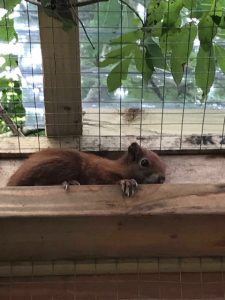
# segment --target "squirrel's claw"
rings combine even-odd
[[[136,180],[134,179],[122,179],[124,180],[120,180],[120,184],[122,191],[125,196],[129,197],[133,196],[138,186],[138,184]]]
[[[72,181],[64,181],[62,184],[63,187],[65,191],[68,191],[69,190],[69,186],[72,185],[80,185],[80,183],[79,182],[75,180],[70,180]]]

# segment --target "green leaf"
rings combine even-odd
[[[165,1],[164,0],[160,1],[156,0],[152,0],[151,2],[150,0],[147,6],[147,16],[146,21],[147,21],[145,25],[147,27],[151,27],[151,26],[156,24],[162,20],[164,13],[167,7],[167,5]]]
[[[131,45],[127,45],[121,48],[121,47],[117,49],[113,50],[106,55],[106,58],[124,58],[130,55],[131,52],[135,50],[134,49],[136,46],[136,44],[129,44]]]
[[[199,0],[183,0],[183,6],[189,10],[190,10],[190,16],[191,18],[195,18],[199,19],[205,14],[210,12],[211,10],[212,4],[212,0],[203,0],[205,1]]]
[[[17,4],[21,3],[21,0],[0,0],[0,8],[3,8],[7,10],[12,10]]]
[[[4,71],[6,67],[10,67],[12,69],[17,67],[18,65],[18,58],[17,56],[7,55],[0,55],[0,58],[4,58],[5,62],[0,66],[0,72]]]
[[[100,66],[98,67],[103,68],[113,64],[116,64],[119,60],[120,62],[120,58],[106,58],[105,60],[97,62],[97,66]]]
[[[173,59],[172,58],[171,56],[171,72],[174,80],[178,87],[179,83],[180,84],[183,77],[184,70],[185,66],[185,63],[177,63],[177,61]]]
[[[7,89],[8,87],[9,89],[9,79],[7,79],[4,77],[0,77],[0,91],[3,91]]]
[[[225,50],[221,45],[217,44],[214,45],[215,53],[217,61],[218,64],[223,73],[225,74]]]
[[[183,0],[183,3],[184,7],[188,8],[190,10],[195,10],[197,5],[197,2],[199,1],[195,0]]]
[[[121,9],[121,3],[120,5],[119,1],[109,0],[111,1],[103,2],[101,3],[99,8],[98,10],[99,22],[99,26],[102,28],[106,27],[111,28],[116,27],[116,28],[120,26],[120,17],[121,17],[119,13],[115,13],[115,12],[119,12]]]
[[[171,61],[171,70],[173,78],[177,85],[179,85],[181,81],[183,76],[184,68],[188,61],[188,59],[193,48],[193,44],[196,36],[197,34],[197,29],[195,25],[191,23],[190,23],[181,28],[177,33],[175,37],[175,41],[179,41],[179,47],[178,47],[176,42],[173,44],[170,63]]]
[[[141,22],[139,18],[133,18],[132,21],[132,25],[136,26],[140,25]]]
[[[225,39],[225,29],[219,29],[217,35],[219,37],[223,39]]]
[[[145,62],[143,68],[143,75],[142,73],[143,79],[145,84],[148,84],[149,80],[150,80],[152,75],[154,71],[154,66],[152,60],[151,54],[149,53],[148,49],[146,49],[145,58]]]
[[[138,47],[137,45],[135,52],[135,65],[137,69],[142,75],[145,83],[147,84],[151,77],[154,71],[154,67],[153,65],[151,56],[148,51],[146,47],[146,49],[142,47],[142,50],[139,45]]]
[[[127,58],[125,59],[124,59],[120,62],[112,69],[107,78],[107,83],[108,91],[111,92],[115,91],[117,88],[121,87],[122,83],[122,80],[125,80],[127,77],[128,73],[128,69],[131,62],[131,58]]]
[[[212,17],[209,15],[207,15],[201,19],[198,25],[198,34],[201,45],[207,52],[207,48],[211,47],[212,41],[212,40],[215,36],[217,32],[217,26],[213,21]]]
[[[170,31],[166,34],[162,34],[159,39],[160,44],[160,48],[162,51],[162,52],[166,54],[167,53],[171,51],[174,44],[174,35],[176,34],[177,30],[177,29],[173,32],[174,31]]]
[[[221,29],[225,29],[225,13],[223,12],[219,20],[218,17],[216,21],[215,18],[216,17],[212,17],[214,22],[219,26],[217,27],[223,28]]]
[[[151,36],[154,37],[160,37],[162,32],[162,24],[163,23],[159,22],[157,24],[151,27]]]
[[[10,42],[13,38],[17,38],[17,35],[14,29],[14,21],[13,19],[9,19],[6,17],[4,17],[0,22],[0,41],[3,42]]]
[[[137,45],[136,47],[134,56],[135,60],[135,64],[136,68],[138,71],[138,72],[142,73],[143,71],[143,62],[145,59],[143,51],[144,51],[143,46],[141,50],[140,47]]]
[[[120,43],[125,44],[135,42],[138,40],[142,39],[143,37],[143,32],[139,29],[137,30],[125,33],[122,35],[116,38],[111,40],[111,44],[119,44],[117,43],[122,44]]]
[[[203,92],[203,96],[202,94],[203,99],[206,97],[214,81],[215,75],[215,59],[213,49],[213,47],[210,47],[207,51],[202,47],[200,46],[197,56],[197,62],[195,70],[195,76],[196,84]]]
[[[167,68],[167,65],[165,61],[165,57],[163,54],[161,49],[158,44],[154,42],[151,38],[148,38],[144,43],[146,46],[149,53],[151,57],[152,62],[154,67],[158,68],[163,69]]]
[[[114,64],[121,60],[123,58],[129,57],[132,53],[133,52],[134,52],[136,48],[136,44],[129,44],[131,45],[124,46],[124,47],[113,50],[106,55],[106,59],[102,61],[98,62],[98,66],[103,68],[104,67],[108,66],[112,64]]]
[[[179,21],[180,16],[180,12],[183,6],[183,1],[181,0],[169,0],[171,1],[167,2],[166,9],[163,20],[163,28],[162,33],[165,33],[173,27],[174,27],[177,22],[178,21]]]

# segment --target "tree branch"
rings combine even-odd
[[[24,136],[22,132],[17,128],[17,126],[10,117],[1,104],[0,105],[0,118],[4,121],[6,125],[11,131],[15,136]]]
[[[144,23],[140,16],[135,9],[126,2],[123,0],[119,0],[122,4],[126,5],[132,12],[133,10],[133,13],[137,16],[140,21],[141,21],[142,25],[144,25]]]
[[[87,1],[82,1],[77,3],[76,6],[76,7],[80,7],[96,3],[102,2],[106,2],[109,0],[85,0]]]
[[[88,5],[97,3],[102,2],[106,2],[109,0],[87,0],[83,1],[78,2],[80,1],[78,1],[75,6],[78,7],[80,7]],[[27,2],[38,6],[42,6],[40,2],[37,0],[24,0]]]
[[[71,0],[70,2],[71,8],[69,8],[71,12],[72,16],[75,22],[75,19],[77,19],[81,25],[87,38],[93,49],[95,49],[95,48],[91,40],[88,35],[84,25],[79,17],[77,12],[72,3],[71,4]]]
[[[37,0],[24,0],[27,2],[31,4],[36,5],[41,7],[41,3]]]

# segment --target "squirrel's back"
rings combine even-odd
[[[151,151],[141,147],[136,143],[132,143],[123,157],[117,160],[111,160],[103,158],[93,154],[66,149],[49,149],[43,150],[32,155],[27,159],[11,177],[8,182],[7,186],[21,186],[44,185],[56,185],[61,184],[65,181],[77,181],[81,184],[114,184],[123,179],[134,179],[139,183],[149,183],[162,182],[161,178],[165,178],[165,165],[158,155]]]

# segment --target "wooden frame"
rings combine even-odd
[[[82,135],[70,132],[74,126],[70,124],[69,133],[64,132],[61,136],[59,131],[55,137],[10,137],[5,134],[0,137],[1,141],[0,156],[20,155],[24,155],[35,152],[48,147],[70,148],[74,148],[86,151],[120,151],[126,150],[128,145],[132,142],[136,141],[146,147],[156,150],[170,151],[180,153],[185,151],[190,153],[193,151],[200,153],[204,150],[210,151],[221,152],[225,149],[224,146],[225,139],[222,133],[223,121],[224,117],[222,111],[216,112],[213,110],[207,110],[205,117],[205,125],[202,133],[202,126],[203,110],[194,110],[189,109],[185,110],[184,123],[183,129],[181,126],[181,120],[183,111],[179,109],[164,109],[164,123],[161,129],[161,124],[162,110],[158,109],[144,109],[141,120],[139,114],[132,120],[128,120],[126,110],[110,109],[105,108],[100,111],[101,117],[98,109],[85,109],[83,112],[83,120]],[[201,140],[201,134],[206,135],[205,132],[210,132],[205,143],[200,144]],[[54,122],[58,123],[58,118],[54,118]],[[71,119],[74,112],[71,109]],[[47,134],[50,132],[47,124]],[[200,140],[195,144],[195,138]],[[114,117],[110,120],[109,115]],[[120,112],[122,116],[120,123]],[[177,121],[173,119],[177,117]],[[81,114],[78,109],[78,114]]]
[[[4,261],[23,260],[42,260],[114,258],[133,258],[162,257],[225,256],[224,232],[225,228],[225,185],[195,185],[191,184],[179,185],[159,185],[141,186],[137,194],[132,198],[123,198],[119,186],[86,186],[72,187],[67,194],[61,187],[38,187],[4,188],[0,190],[0,260]]]
[[[47,16],[41,9],[39,12],[39,20],[41,44],[43,64],[45,109],[46,128],[47,136],[52,137],[59,137],[67,135],[73,135],[78,136],[82,134],[82,120],[81,97],[80,68],[79,34],[79,28],[78,26],[68,31],[64,31],[61,23]]]

